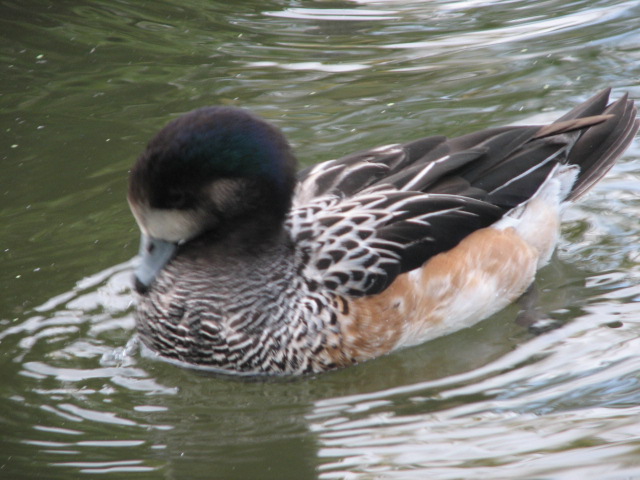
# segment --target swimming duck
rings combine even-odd
[[[626,96],[608,106],[609,90],[605,90],[549,125],[496,127],[451,139],[438,135],[372,149],[315,165],[296,174],[296,157],[281,131],[245,110],[228,107],[200,108],[170,122],[150,142],[130,173],[128,201],[142,233],[139,265],[134,278],[138,298],[136,319],[140,338],[145,345],[165,359],[229,374],[300,374],[320,372],[351,365],[471,326],[513,302],[530,286],[538,269],[548,261],[559,236],[560,206],[581,196],[609,170],[632,140],[639,126],[634,105]]]

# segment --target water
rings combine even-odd
[[[0,112],[3,173],[0,180],[0,478],[337,479],[461,479],[466,478],[607,479],[640,478],[640,260],[637,242],[640,226],[640,148],[637,140],[613,171],[580,204],[568,209],[559,252],[539,276],[540,307],[567,325],[535,338],[513,323],[517,308],[511,307],[471,329],[346,370],[299,380],[250,381],[210,376],[158,362],[126,346],[134,333],[129,278],[139,236],[125,201],[127,170],[155,130],[179,113],[208,104],[244,105],[283,128],[305,165],[368,147],[436,133],[455,135],[494,125],[550,120],[607,85],[640,99],[640,8],[636,1],[349,1],[139,2],[0,2]]]

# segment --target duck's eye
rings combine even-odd
[[[190,207],[192,200],[190,196],[184,192],[180,191],[169,191],[166,195],[165,202],[168,208],[177,209],[186,209]]]

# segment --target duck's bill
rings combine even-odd
[[[152,284],[159,273],[162,269],[172,258],[178,246],[177,244],[154,238],[143,234],[141,238],[140,250],[139,251],[140,262],[135,271],[135,280],[136,288],[140,293],[144,293]]]

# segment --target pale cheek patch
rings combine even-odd
[[[236,210],[243,205],[242,201],[244,198],[243,192],[247,190],[245,181],[241,179],[223,179],[214,180],[206,189],[206,192],[210,199],[219,209],[227,212]]]
[[[132,206],[132,211],[141,230],[147,235],[154,238],[174,243],[179,243],[190,239],[199,234],[203,224],[203,216],[196,211],[169,210],[147,209]]]
[[[153,237],[176,243],[190,239],[199,233],[200,227],[200,222],[197,215],[176,210],[169,210],[161,212],[154,212],[148,220],[148,224],[149,232]]]

